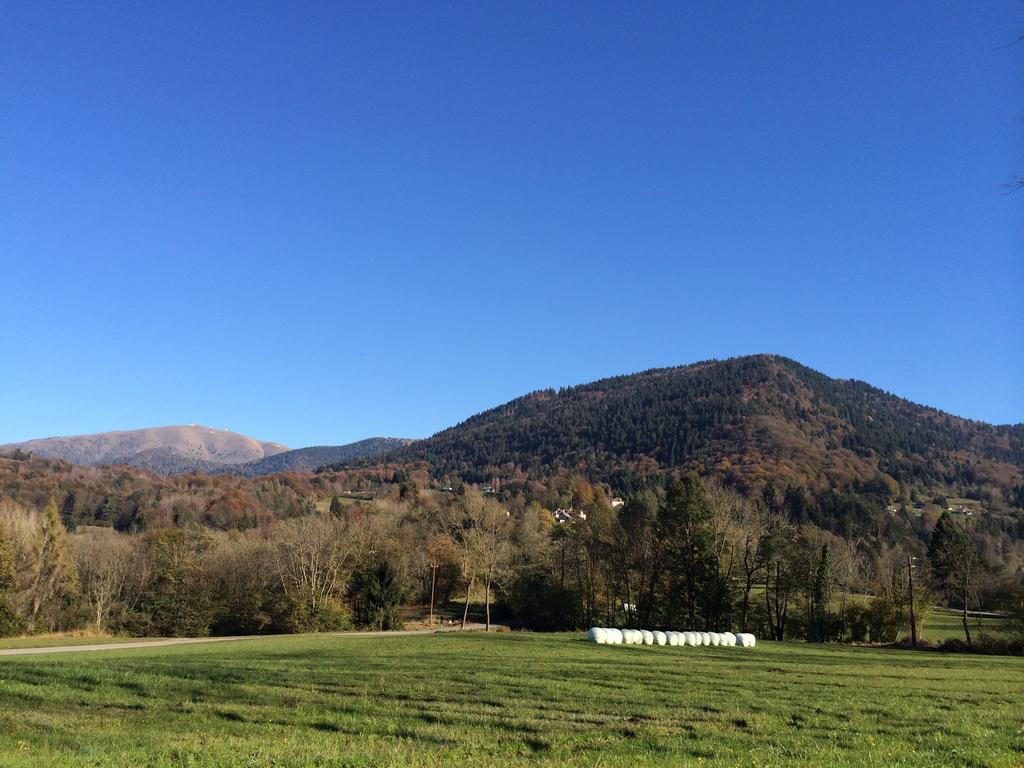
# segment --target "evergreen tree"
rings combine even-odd
[[[10,536],[5,526],[0,523],[0,600],[12,589],[15,583],[16,576],[15,569],[15,558],[13,544]]]
[[[331,500],[329,510],[330,515],[334,518],[340,517],[342,513],[342,506],[338,496],[334,495]]]
[[[402,595],[401,586],[394,571],[387,561],[383,561],[368,575],[363,592],[367,624],[378,630],[388,630],[401,629],[403,624],[399,608]]]
[[[77,572],[73,552],[67,539],[67,533],[60,519],[56,499],[52,496],[43,511],[41,523],[33,547],[32,569],[29,590],[29,605],[28,628],[30,632],[35,631],[39,616],[43,608],[55,597],[74,586],[77,579]]]
[[[62,522],[68,532],[74,533],[77,527],[77,518],[75,514],[76,502],[76,497],[74,492],[69,491],[66,495],[61,505],[60,516]]]
[[[829,547],[827,543],[822,546],[821,553],[812,589],[810,605],[808,641],[813,642],[826,642],[828,638],[828,619],[831,594],[831,560]]]
[[[655,551],[655,572],[664,578],[652,581],[648,599],[652,604],[658,599],[655,587],[664,580],[669,608],[665,623],[682,623],[688,626],[716,627],[722,623],[730,602],[728,583],[720,577],[709,525],[710,510],[703,485],[697,475],[690,474],[671,482],[658,515],[658,534]]]
[[[14,586],[16,580],[14,547],[9,534],[5,526],[0,523],[0,636],[3,636],[16,633],[20,628],[20,621],[18,616],[7,600],[7,595]]]
[[[779,511],[777,493],[773,481],[769,480],[764,486],[762,490],[762,501],[771,514],[775,514]]]

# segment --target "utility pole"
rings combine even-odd
[[[909,604],[911,635],[911,646],[917,649],[918,643],[914,602],[913,570],[915,567],[914,562],[916,558],[908,554],[907,566],[908,568]]]
[[[430,626],[434,626],[434,606],[436,577],[436,572],[439,565],[436,561],[431,563],[432,577],[430,603],[429,622]]]

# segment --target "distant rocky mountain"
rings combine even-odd
[[[20,450],[43,458],[58,459],[84,466],[129,465],[166,475],[194,472],[213,474],[235,474],[252,477],[283,472],[310,472],[324,465],[361,459],[405,447],[413,441],[407,439],[375,437],[339,446],[317,446],[290,450],[283,444],[259,441],[237,433],[198,425],[191,425],[109,432],[91,435],[46,438],[0,445],[0,454]]]
[[[46,458],[62,459],[71,463],[88,466],[126,464],[168,474],[190,471],[210,471],[219,467],[257,461],[287,451],[288,447],[277,443],[259,441],[241,434],[199,425],[185,425],[110,432],[88,435],[44,438],[0,446],[0,451],[7,452],[18,449]]]
[[[218,471],[252,477],[283,472],[310,472],[326,465],[370,457],[407,446],[414,441],[408,439],[376,437],[338,446],[315,446],[281,452],[255,461],[224,467]]]

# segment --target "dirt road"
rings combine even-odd
[[[67,653],[130,649],[227,642],[236,642],[261,639],[272,637],[289,637],[289,635],[270,636],[266,635],[250,636],[207,637],[197,638],[174,638],[107,643],[41,647],[0,649],[0,656],[14,656],[38,654]],[[407,636],[432,634],[442,632],[459,631],[458,624],[435,629],[384,631],[323,633],[323,636],[365,638]],[[466,624],[466,630],[481,630],[486,627],[482,624]]]

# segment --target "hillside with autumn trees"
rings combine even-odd
[[[817,491],[882,481],[895,487],[940,489],[1003,506],[1013,487],[1024,481],[1024,425],[995,426],[962,418],[905,400],[860,381],[833,379],[787,358],[758,355],[619,376],[565,389],[537,391],[470,418],[460,424],[387,455],[388,463],[425,463],[437,478],[481,483],[524,476],[540,480],[562,474],[581,474],[624,492],[643,487],[649,478],[668,471],[681,470],[720,477],[729,485],[751,493],[770,481],[803,486]]]

